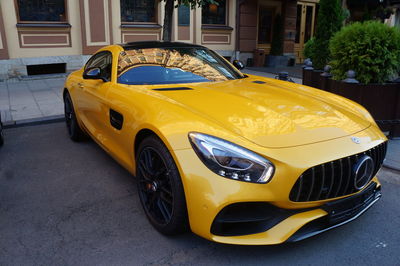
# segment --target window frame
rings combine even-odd
[[[64,2],[65,16],[65,20],[63,21],[25,21],[20,19],[20,14],[19,9],[18,0],[14,0],[14,5],[16,13],[17,21],[18,24],[65,24],[69,23],[68,1],[69,0],[63,0]]]
[[[111,67],[110,78],[108,80],[109,83],[112,79],[113,75],[113,63],[114,65],[113,58],[113,53],[111,51],[107,51],[101,51],[91,56],[84,66],[83,71],[83,73],[89,69],[94,68],[97,66],[89,67],[89,65],[95,58],[95,57],[103,55],[107,55],[111,56]]]
[[[203,23],[203,14],[201,14],[201,25],[204,26],[218,27],[229,26],[229,10],[230,0],[225,0],[225,23],[223,24],[207,24]],[[208,6],[210,4],[207,4],[207,8]],[[203,7],[202,5],[202,9],[203,11]]]
[[[159,24],[159,14],[158,16],[159,9],[159,5],[158,0],[154,0],[155,4],[155,11],[154,9],[155,17],[155,21],[151,22],[139,22],[123,21],[122,18],[121,10],[122,4],[121,6],[121,1],[124,1],[122,0],[118,0],[120,1],[120,10],[119,10],[121,22],[122,25],[147,25],[152,24],[150,25],[155,25]]]

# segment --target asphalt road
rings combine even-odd
[[[235,246],[213,243],[189,233],[178,237],[165,237],[156,232],[147,221],[138,199],[134,178],[115,162],[92,141],[76,144],[69,140],[63,123],[52,124],[9,129],[5,130],[6,144],[0,151],[0,265],[166,265],[212,265],[361,265],[400,265],[400,174],[386,170],[381,172],[383,187],[383,198],[364,215],[352,223],[301,242],[272,246]]]

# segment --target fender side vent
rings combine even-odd
[[[260,81],[256,80],[258,81],[253,81],[253,83],[260,84],[264,84],[267,82],[261,81]]]
[[[171,88],[157,88],[152,90],[159,91],[174,91],[189,90],[193,90],[192,88],[184,87],[175,87]]]

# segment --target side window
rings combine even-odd
[[[94,68],[97,67],[101,69],[102,74],[107,80],[111,80],[112,60],[112,54],[109,52],[98,52],[100,53],[96,54],[92,57],[91,57],[85,66],[85,70],[90,68]]]

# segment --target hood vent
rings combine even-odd
[[[175,87],[171,88],[157,88],[152,90],[159,91],[176,91],[189,90],[193,90],[192,88],[186,87]]]
[[[264,84],[267,82],[261,81],[260,81],[256,80],[258,81],[253,81],[253,83],[260,84]]]

